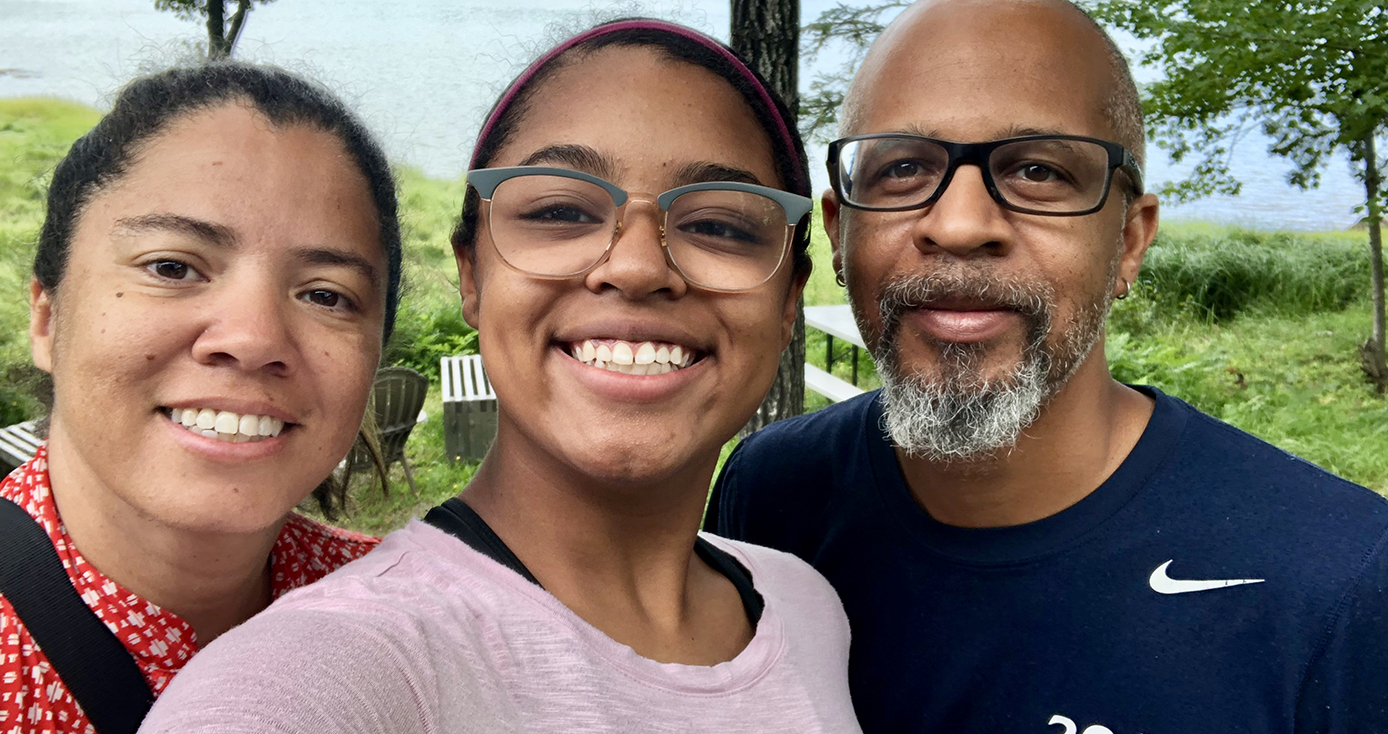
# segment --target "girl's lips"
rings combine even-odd
[[[1020,317],[1015,311],[1000,309],[957,310],[934,308],[919,308],[909,311],[904,317],[915,328],[942,342],[955,343],[972,343],[985,342],[996,338],[1020,322]]]
[[[705,360],[701,359],[686,367],[657,374],[634,374],[611,370],[587,364],[576,359],[563,346],[554,346],[553,351],[562,368],[583,386],[605,399],[615,402],[630,403],[653,403],[667,399],[684,389],[695,379],[705,371]]]

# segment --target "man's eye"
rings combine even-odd
[[[921,175],[922,169],[918,163],[911,161],[898,161],[888,166],[883,173],[884,177],[889,178],[909,178]]]
[[[1021,167],[1018,171],[1018,176],[1030,182],[1046,182],[1054,180],[1059,177],[1055,170],[1047,166],[1039,164],[1030,164]]]

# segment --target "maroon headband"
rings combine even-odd
[[[669,33],[690,40],[715,53],[725,60],[752,85],[776,125],[776,131],[793,165],[794,183],[801,184],[801,162],[787,124],[768,89],[738,57],[719,42],[703,34],[675,23],[652,19],[631,19],[597,26],[566,40],[544,54],[525,69],[500,98],[488,116],[478,136],[469,167],[476,168],[478,153],[497,123],[536,74],[558,56],[578,45],[599,37],[626,30],[649,30]]]

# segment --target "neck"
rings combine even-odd
[[[1037,420],[1025,430],[1013,449],[970,462],[933,462],[896,452],[901,471],[914,497],[935,519],[947,524],[963,527],[1000,527],[1024,524],[1048,517],[1068,508],[1093,492],[1118,468],[1137,443],[1151,415],[1154,403],[1142,394],[1111,379],[1100,343],[1062,390],[1047,403]]]
[[[643,655],[666,663],[713,664],[732,658],[751,638],[750,628],[741,637],[727,631],[749,626],[732,585],[696,559],[693,549],[717,455],[703,458],[657,482],[643,484],[608,481],[588,476],[539,449],[503,421],[490,452],[462,496],[530,570],[545,589],[584,620]]]
[[[68,439],[55,420],[48,442],[49,476],[55,502],[65,528],[86,561],[103,574],[141,598],[182,618],[192,626],[200,647],[269,605],[271,598],[269,555],[282,523],[255,535],[201,532],[173,527],[143,513],[105,485]]]

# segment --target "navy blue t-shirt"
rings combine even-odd
[[[1056,515],[1019,527],[968,529],[938,523],[911,497],[884,430],[876,393],[768,427],[739,444],[717,481],[707,524],[719,534],[792,552],[823,572],[841,596],[852,628],[850,678],[855,706],[865,732],[968,734],[1199,734],[1219,732],[1388,734],[1388,501],[1156,391],[1141,388],[1156,400],[1155,412],[1135,448],[1112,476],[1086,498]],[[1224,580],[1246,582],[1209,588]]]

